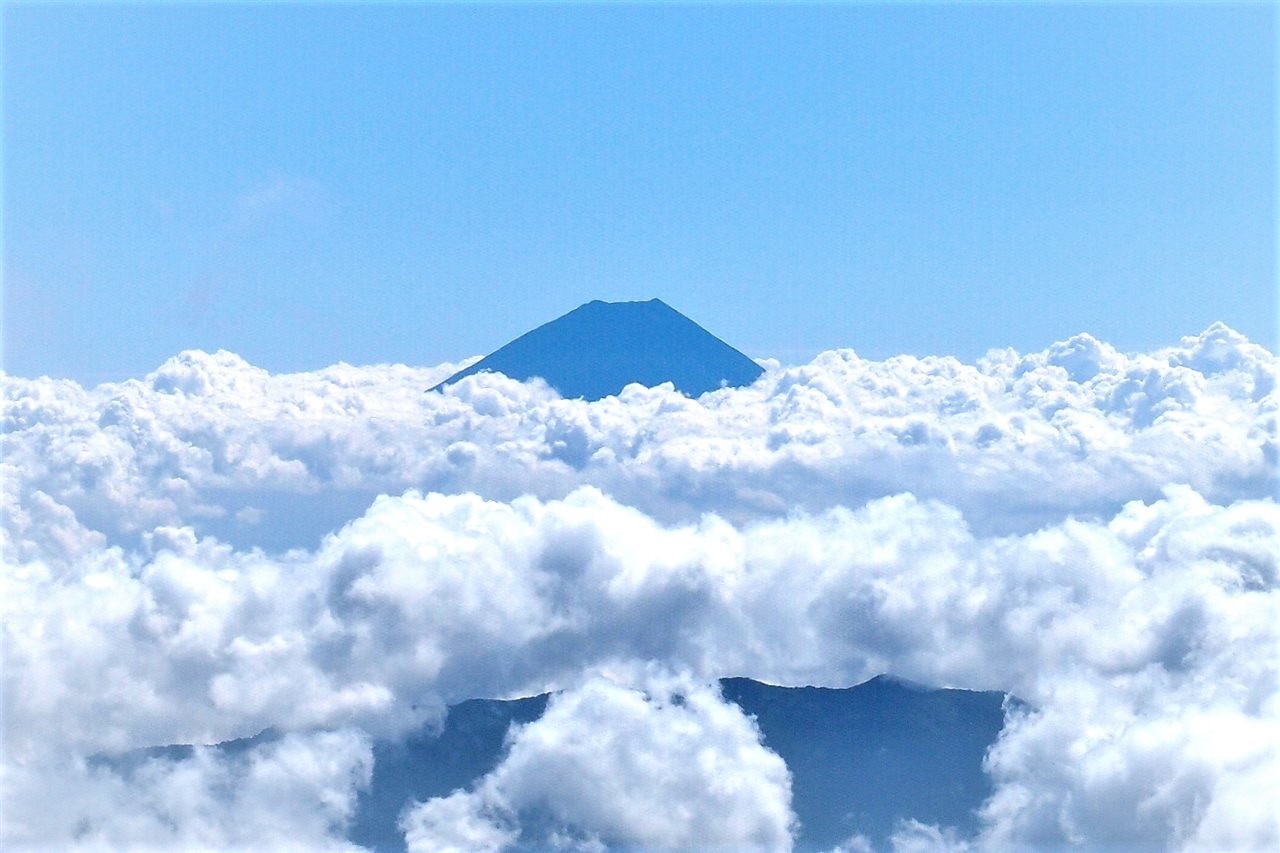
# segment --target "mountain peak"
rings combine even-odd
[[[627,384],[636,383],[650,387],[669,381],[682,393],[694,396],[723,387],[750,385],[763,371],[756,363],[656,297],[647,301],[613,302],[593,300],[521,336],[430,390],[434,390],[480,372],[498,372],[522,381],[538,375],[565,397],[597,400],[620,392]]]

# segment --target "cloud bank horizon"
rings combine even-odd
[[[1219,323],[1158,351],[1125,354],[1086,334],[1026,354],[1000,349],[971,364],[949,357],[863,359],[852,350],[831,350],[800,366],[768,362],[755,384],[688,399],[668,387],[633,387],[596,403],[564,399],[544,383],[480,374],[430,394],[424,391],[466,364],[335,366],[307,373],[270,374],[230,352],[182,351],[143,378],[86,388],[67,380],[3,376],[4,845],[15,849],[137,847],[352,849],[344,833],[372,765],[372,739],[401,737],[460,699],[562,690],[544,718],[515,732],[505,761],[473,790],[408,806],[401,820],[409,849],[500,849],[518,837],[531,807],[549,809],[565,846],[788,848],[796,837],[787,769],[712,682],[729,674],[782,684],[848,685],[885,671],[932,685],[1013,691],[1031,707],[1010,717],[986,764],[996,786],[972,838],[942,827],[903,824],[897,846],[989,847],[1086,845],[1261,849],[1280,843],[1280,822],[1261,792],[1280,790],[1280,555],[1278,358],[1266,349]],[[275,727],[286,735],[239,758],[201,750],[127,776],[89,757],[168,743],[214,743]],[[548,788],[549,768],[595,780],[570,798]],[[706,763],[654,779],[642,769],[693,752]],[[602,734],[594,748],[578,748],[567,734],[586,724]]]

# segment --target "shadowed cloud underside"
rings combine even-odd
[[[616,302],[593,301],[527,333],[431,389],[436,390],[479,372],[497,372],[522,381],[539,376],[566,398],[600,399],[620,392],[627,384],[636,383],[649,387],[670,381],[678,391],[693,397],[724,387],[738,387],[751,384],[763,371],[755,362],[656,298],[645,302]]]

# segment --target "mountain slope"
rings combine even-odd
[[[859,834],[883,850],[898,821],[908,819],[955,828],[970,836],[977,828],[976,810],[992,791],[991,781],[981,767],[986,750],[995,742],[1003,725],[1005,701],[1018,702],[1002,693],[928,688],[884,675],[850,688],[778,687],[743,678],[721,679],[722,695],[756,720],[766,746],[783,758],[792,776],[792,807],[800,821],[797,850],[827,850]],[[419,731],[398,742],[376,741],[371,785],[360,793],[347,839],[378,853],[406,850],[397,819],[406,806],[471,786],[503,760],[506,733],[512,724],[535,721],[547,709],[548,694],[516,700],[470,700],[450,707],[442,731]],[[141,770],[149,759],[181,760],[193,756],[191,746],[152,747],[92,761],[127,775]],[[269,729],[257,736],[216,745],[219,751],[231,756],[281,737]]]
[[[975,811],[992,792],[991,780],[982,770],[983,757],[1002,729],[1004,693],[929,688],[883,675],[851,688],[777,687],[741,678],[722,679],[723,695],[757,720],[765,745],[783,758],[792,774],[793,809],[800,821],[799,849],[829,849],[856,834],[864,835],[880,850],[900,819],[911,818],[930,824],[954,827],[969,835],[978,829]]]
[[[523,335],[431,389],[436,390],[471,375],[486,371],[499,372],[519,380],[540,376],[565,397],[595,400],[620,392],[627,384],[636,383],[649,387],[671,381],[677,390],[694,397],[724,386],[750,385],[763,371],[755,362],[656,298],[645,302],[590,302]]]
[[[781,755],[792,775],[793,808],[801,822],[797,848],[803,850],[828,849],[859,833],[881,848],[899,819],[911,818],[971,832],[978,826],[974,812],[992,791],[991,781],[982,768],[982,758],[1002,729],[1004,693],[927,688],[882,675],[849,689],[773,686],[743,678],[721,679],[722,694],[756,719],[766,746]],[[376,746],[372,787],[361,795],[350,840],[382,852],[406,849],[396,824],[396,814],[412,799],[422,800],[468,786],[502,761],[504,735],[512,722],[528,722],[542,715],[547,695],[517,700],[474,700],[451,707],[441,734],[411,736],[405,744]]]
[[[406,843],[397,823],[400,811],[412,800],[420,801],[449,795],[454,790],[467,787],[496,767],[502,757],[505,736],[511,724],[532,722],[541,716],[547,705],[548,693],[537,696],[514,700],[470,700],[450,707],[444,728],[437,734],[419,732],[398,743],[378,742],[374,744],[374,770],[370,787],[360,793],[356,813],[348,835],[350,841],[377,851],[404,851]]]

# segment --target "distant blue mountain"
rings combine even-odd
[[[724,697],[755,717],[766,745],[783,758],[792,774],[793,809],[800,821],[798,850],[827,850],[857,834],[865,835],[877,848],[884,850],[898,820],[912,818],[928,824],[954,827],[969,835],[978,829],[976,810],[993,792],[992,780],[982,769],[983,758],[1003,727],[1006,693],[937,689],[882,675],[851,688],[775,687],[739,677],[721,680]]]
[[[883,850],[898,821],[910,818],[973,833],[977,827],[976,810],[992,792],[992,782],[982,769],[983,758],[1003,727],[1005,701],[1021,704],[1003,693],[929,688],[883,675],[851,688],[775,687],[745,678],[721,679],[722,694],[756,719],[766,745],[785,761],[792,775],[792,805],[800,822],[798,850],[827,850],[859,833]],[[550,698],[546,694],[518,700],[471,700],[450,707],[442,731],[423,730],[397,742],[376,741],[371,785],[360,794],[348,840],[381,853],[404,852],[405,843],[396,821],[406,805],[469,787],[501,763],[508,727],[538,719]],[[193,754],[190,746],[162,746],[91,760],[127,774],[135,772],[150,758],[183,759]],[[256,737],[218,744],[217,749],[233,755],[280,737],[269,729]],[[545,838],[521,838],[521,850],[544,850]]]
[[[927,688],[884,675],[848,689],[775,687],[739,677],[720,681],[725,698],[756,718],[767,746],[783,758],[792,774],[793,807],[800,821],[799,850],[828,849],[856,834],[862,834],[882,848],[898,819],[913,818],[970,832],[977,828],[975,811],[993,790],[981,765],[986,751],[996,739],[1003,725],[1004,693]],[[377,744],[372,784],[360,797],[349,840],[382,852],[406,849],[395,818],[409,801],[444,796],[477,780],[502,761],[504,737],[511,722],[531,722],[545,711],[547,695],[517,700],[473,700],[452,707],[440,734],[419,733],[401,744]],[[537,839],[528,839],[528,849],[541,849]]]
[[[399,814],[413,800],[424,801],[430,798],[447,796],[455,790],[468,787],[497,766],[502,758],[505,735],[512,723],[528,723],[541,717],[550,696],[543,695],[515,700],[470,700],[450,707],[444,728],[436,735],[425,729],[398,743],[378,742],[374,744],[374,768],[370,787],[360,793],[355,816],[348,835],[350,841],[380,853],[399,852],[407,848],[398,824]]]
[[[671,381],[677,390],[692,397],[723,387],[750,385],[763,371],[755,362],[656,298],[645,302],[590,302],[523,335],[429,390],[435,390],[482,371],[498,372],[521,381],[539,376],[566,398],[600,399],[620,392],[627,384],[636,383],[649,387]]]

